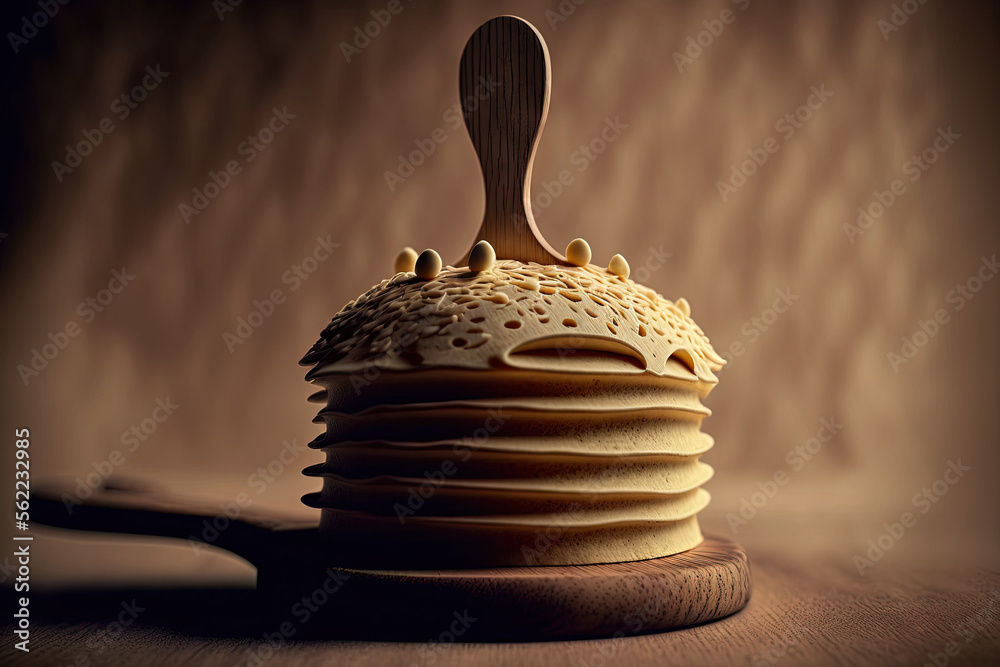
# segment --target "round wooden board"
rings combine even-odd
[[[698,547],[672,556],[642,561],[612,564],[467,570],[410,571],[377,571],[331,567],[327,572],[327,590],[335,590],[306,628],[309,635],[328,638],[432,641],[441,642],[548,640],[624,636],[667,630],[712,621],[734,613],[745,606],[752,592],[748,554],[733,541],[708,537]],[[273,595],[281,591],[292,605],[303,588],[271,578],[261,569],[259,585]],[[276,608],[287,613],[288,607],[280,603]]]

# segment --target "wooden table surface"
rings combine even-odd
[[[610,665],[719,665],[824,664],[907,665],[939,664],[961,665],[1000,664],[1000,574],[967,565],[941,566],[928,570],[918,567],[880,567],[859,578],[856,568],[840,559],[794,558],[759,550],[751,550],[755,594],[746,610],[718,622],[666,633],[630,636],[618,639],[518,644],[448,644],[334,641],[287,642],[273,653],[257,631],[249,632],[244,621],[252,594],[246,589],[135,590],[65,591],[33,594],[35,612],[30,655],[15,651],[6,628],[0,658],[3,664],[69,665],[314,665],[528,665],[572,667]],[[141,610],[129,627],[108,626],[119,616],[129,621],[132,600]]]
[[[15,651],[9,621],[14,608],[11,576],[0,568],[3,625],[0,665],[102,666],[205,665],[215,667],[330,665],[393,665],[427,667],[458,665],[562,666],[569,667],[701,665],[1000,665],[1000,547],[989,524],[970,529],[977,512],[963,515],[952,493],[861,574],[853,561],[899,510],[870,503],[850,503],[850,483],[830,475],[787,489],[734,533],[726,517],[757,476],[731,474],[713,489],[713,503],[701,522],[705,533],[738,541],[749,554],[753,579],[753,595],[745,610],[717,622],[659,634],[636,633],[617,639],[521,643],[432,643],[377,641],[286,641],[274,651],[261,635],[274,632],[278,625],[255,607],[254,569],[242,560],[214,548],[193,550],[184,540],[106,536],[38,527],[31,565],[31,653]],[[280,509],[293,510],[299,490],[275,485],[273,497],[291,499]],[[636,615],[627,624],[636,629],[648,600],[636,599]],[[208,485],[192,484],[181,491],[199,495]]]

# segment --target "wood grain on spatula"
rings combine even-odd
[[[468,40],[461,59],[459,78],[459,89],[466,125],[480,162],[486,193],[484,220],[474,241],[486,240],[494,247],[497,258],[549,264],[565,263],[565,259],[546,242],[537,229],[530,207],[530,182],[535,149],[547,115],[550,91],[550,67],[548,50],[540,34],[531,24],[512,16],[502,16],[491,20],[479,27]],[[468,265],[468,250],[457,265]]]

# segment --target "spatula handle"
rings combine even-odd
[[[549,245],[538,231],[532,215],[530,201],[530,181],[535,150],[548,110],[550,90],[550,66],[548,50],[542,36],[530,23],[513,16],[501,16],[486,22],[472,34],[462,54],[459,77],[460,96],[466,125],[480,162],[486,193],[484,219],[475,241],[486,240],[493,246],[498,259],[513,259],[525,262],[532,261],[544,264],[565,263],[564,258]],[[468,263],[468,251],[459,265]]]
[[[308,541],[316,532],[316,522],[305,521],[231,500],[219,504],[170,494],[149,484],[132,481],[128,483],[103,486],[83,492],[71,484],[49,483],[40,485],[33,491],[31,501],[31,518],[34,523],[75,530],[179,538],[202,544],[209,544],[234,553],[257,565],[269,558],[276,544],[275,536],[284,535],[280,539],[281,546],[297,540]]]

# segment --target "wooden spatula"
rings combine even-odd
[[[461,60],[459,75],[459,88],[467,127],[482,169],[486,195],[484,219],[474,241],[487,240],[493,247],[498,259],[512,259],[543,264],[565,264],[565,258],[550,246],[537,229],[530,206],[530,184],[533,160],[539,137],[547,116],[550,93],[550,61],[547,47],[540,33],[530,24],[514,16],[501,16],[486,22],[473,33],[466,45]],[[468,265],[469,249],[456,266]]]

